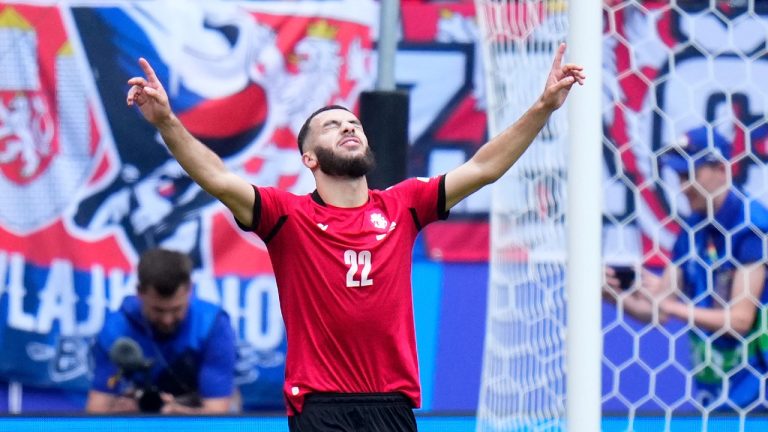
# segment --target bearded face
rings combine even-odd
[[[337,154],[329,148],[319,147],[315,149],[319,167],[322,172],[330,176],[355,178],[362,177],[375,168],[376,163],[374,154],[368,146],[363,155],[352,155],[346,156]]]

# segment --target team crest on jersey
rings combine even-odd
[[[377,213],[372,213],[370,216],[370,220],[374,227],[380,230],[387,228],[388,222],[386,218],[380,213],[376,212]]]

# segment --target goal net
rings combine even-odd
[[[530,148],[507,174],[493,185],[491,205],[491,261],[485,347],[478,414],[478,430],[514,430],[533,426],[545,430],[560,427],[565,402],[564,347],[565,316],[564,285],[566,248],[564,227],[566,150],[567,124],[563,109],[555,113]],[[488,101],[489,133],[495,135],[519,118],[541,94],[556,48],[565,40],[567,28],[565,1],[476,1],[476,11],[481,29]]]
[[[629,311],[633,297],[659,303],[638,280],[625,291],[607,294],[603,307],[602,410],[605,418],[619,419],[622,430],[640,430],[649,418],[656,422],[649,430],[677,430],[681,423],[695,418],[701,431],[720,413],[728,413],[729,430],[745,430],[755,413],[766,412],[766,322],[767,291],[761,279],[750,293],[734,292],[739,277],[756,261],[764,264],[768,254],[759,206],[768,202],[768,124],[768,89],[764,77],[768,76],[768,3],[756,1],[680,0],[676,1],[606,0],[603,4],[603,137],[604,159],[603,260],[607,266],[629,266],[652,281],[666,268],[677,267],[682,280],[673,284],[670,298],[685,309],[667,317],[658,313],[647,319],[637,319]],[[557,430],[565,428],[565,386],[565,368],[565,189],[567,159],[565,109],[556,113],[522,159],[494,186],[491,209],[491,267],[486,336],[477,430]],[[557,44],[566,39],[568,2],[551,0],[476,0],[488,93],[490,134],[497,134],[522,114],[540,93]],[[698,167],[701,156],[724,145],[727,183],[723,186],[743,210],[743,219],[729,226],[718,212],[718,200],[707,198],[703,210],[694,208],[682,187],[705,192],[708,185],[694,177],[685,183],[661,156],[673,150],[688,168]],[[744,253],[741,243],[750,230],[758,240],[755,253]],[[725,324],[716,329],[700,319],[699,310],[711,312]],[[747,331],[736,326],[743,309],[749,310]],[[705,149],[693,155],[685,149],[702,143]],[[674,248],[679,237],[691,247]],[[704,232],[716,241],[706,243]]]

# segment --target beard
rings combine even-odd
[[[315,150],[320,170],[324,173],[330,176],[355,178],[362,177],[375,168],[376,164],[375,160],[375,156],[370,147],[367,147],[365,152],[362,156],[346,157],[338,156],[331,150],[324,148],[318,148]]]
[[[155,336],[158,340],[165,340],[169,339],[175,335],[180,327],[180,322],[169,327],[165,326],[161,326],[153,324],[152,326],[153,332]]]

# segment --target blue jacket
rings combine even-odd
[[[142,315],[140,301],[136,296],[126,298],[118,311],[107,316],[105,323],[92,348],[94,367],[93,390],[119,395],[132,385],[140,387],[146,383],[156,386],[158,390],[178,396],[196,393],[202,398],[229,397],[233,392],[236,341],[228,315],[219,306],[191,297],[188,315],[172,337],[155,337],[149,324]],[[148,375],[138,374],[131,376],[118,375],[118,368],[109,360],[109,350],[119,337],[129,337],[139,344],[145,357],[153,362]]]
[[[733,191],[727,195],[722,206],[714,216],[713,221],[707,221],[704,214],[693,214],[684,221],[687,227],[678,238],[673,249],[672,260],[682,272],[684,293],[699,307],[722,308],[723,303],[731,300],[731,289],[737,265],[746,265],[757,262],[766,262],[766,233],[768,229],[768,210],[755,200],[747,204]],[[695,376],[699,392],[698,399],[707,405],[722,394],[724,385],[728,380],[728,400],[739,406],[744,407],[765,396],[760,394],[760,379],[768,374],[768,346],[760,345],[768,338],[765,334],[765,311],[768,304],[768,283],[764,282],[754,325],[744,340],[725,333],[717,336],[713,333],[699,328],[691,332],[693,366],[704,366]],[[743,362],[749,363],[750,368],[744,367]],[[728,373],[734,374],[727,378]]]

